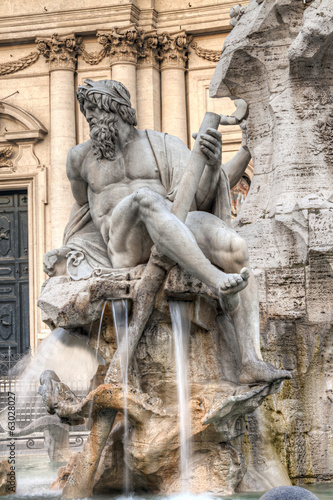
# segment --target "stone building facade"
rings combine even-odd
[[[69,148],[89,138],[88,126],[79,110],[74,91],[87,77],[95,80],[112,78],[123,82],[129,88],[133,105],[137,110],[138,127],[154,129],[176,135],[191,147],[191,134],[198,130],[206,110],[230,115],[235,109],[230,99],[212,100],[208,94],[209,84],[220,55],[224,40],[231,28],[229,12],[234,3],[226,0],[108,0],[85,0],[79,4],[73,1],[46,0],[42,3],[35,1],[3,0],[0,21],[0,321],[0,352],[11,346],[15,352],[23,352],[30,346],[33,350],[49,331],[43,323],[36,304],[44,278],[42,259],[44,252],[61,245],[63,232],[73,201],[65,171],[66,156]],[[241,139],[240,129],[235,126],[223,127],[223,161],[230,159],[239,148]],[[247,177],[253,176],[249,165]]]

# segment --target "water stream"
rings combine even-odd
[[[129,470],[127,465],[128,461],[128,442],[129,426],[127,404],[128,380],[128,367],[129,363],[128,350],[128,300],[122,299],[117,300],[112,300],[112,309],[117,341],[117,345],[120,352],[120,365],[123,388],[124,396],[124,436],[123,440],[124,448],[124,491],[126,495],[129,495],[130,489],[130,485]]]
[[[97,368],[94,377],[96,377],[99,363],[98,362],[99,357],[100,357],[98,353],[99,349],[100,342],[100,338],[103,320],[104,315],[106,306],[107,305],[107,301],[105,301],[103,305],[103,306],[99,323],[99,327],[97,337],[97,341],[95,351],[95,356],[96,364]],[[91,428],[92,422],[92,414],[93,410],[94,396],[91,401],[88,419],[88,423],[86,427]],[[89,334],[91,333],[92,325],[91,325]]]
[[[169,301],[174,340],[177,371],[177,386],[179,410],[180,442],[180,461],[181,483],[181,491],[186,492],[190,491],[190,477],[189,462],[191,451],[190,437],[191,435],[191,415],[189,403],[189,386],[188,369],[189,349],[190,327],[191,329],[190,311],[191,303],[183,301]]]

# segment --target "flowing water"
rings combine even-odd
[[[20,379],[29,382],[35,381],[38,382],[41,374],[44,370],[52,370],[57,374],[61,381],[70,386],[72,381],[87,381],[88,384],[93,376],[94,376],[98,366],[103,360],[96,356],[95,351],[88,346],[85,341],[69,333],[64,328],[55,328],[43,341],[40,345],[35,355],[20,374]],[[16,366],[14,370],[19,370]]]
[[[124,473],[124,490],[126,495],[128,495],[130,490],[130,485],[129,470],[127,465],[128,461],[127,457],[129,426],[127,406],[128,378],[128,367],[129,363],[128,350],[128,302],[126,299],[114,300],[112,302],[112,309],[117,341],[117,345],[120,352],[120,365],[123,388],[124,396]]]
[[[181,485],[181,492],[188,492],[190,489],[190,479],[189,460],[191,452],[190,438],[191,434],[191,416],[189,404],[189,385],[188,370],[189,348],[190,329],[191,325],[190,316],[190,311],[191,303],[183,301],[169,301],[174,340],[177,371],[177,384],[179,411],[180,443],[180,459]]]
[[[97,337],[97,341],[95,350],[95,354],[96,366],[97,364],[96,372],[99,365],[98,361],[100,357],[98,353],[99,349],[100,342],[100,338],[103,320],[104,315],[106,306],[107,305],[107,301],[105,301],[103,306],[99,323],[99,327]],[[90,408],[89,413],[87,427],[90,429],[92,425],[92,415],[93,409],[94,397],[93,397],[90,404]],[[91,333],[92,323],[91,325],[89,334]]]

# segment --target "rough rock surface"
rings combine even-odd
[[[11,467],[8,461],[0,461],[0,496],[4,496],[15,493],[16,489],[16,483],[15,472],[12,476],[10,475],[11,471]]]
[[[293,379],[284,383],[280,393],[268,399],[255,415],[249,417],[244,449],[249,467],[243,483],[244,488],[260,488],[255,471],[269,471],[269,459],[278,454],[294,484],[333,480],[332,412],[333,408],[333,304],[333,272],[333,101],[332,30],[333,6],[331,0],[316,0],[308,5],[296,0],[251,0],[227,39],[210,88],[212,97],[233,96],[242,97],[249,105],[248,127],[249,133],[248,144],[254,163],[254,174],[250,192],[235,223],[236,230],[248,243],[251,262],[258,280],[261,312],[262,350],[265,361],[280,360],[281,366],[293,371]],[[268,440],[260,446],[261,436],[266,433]]]
[[[251,387],[237,383],[241,369],[233,325],[227,312],[222,310],[218,301],[207,287],[175,266],[170,272],[155,302],[155,307],[137,347],[130,366],[127,408],[131,431],[127,443],[127,461],[131,474],[131,483],[135,491],[176,492],[181,490],[179,463],[180,449],[176,367],[168,299],[177,297],[191,304],[191,333],[189,345],[189,371],[192,415],[191,432],[193,442],[190,463],[191,476],[190,483],[195,492],[210,491],[217,494],[231,494],[236,490],[245,473],[245,465],[238,438],[245,433],[244,415],[251,413],[262,404],[266,397],[277,392],[281,386],[281,380]],[[110,277],[91,278],[78,283],[66,278],[53,277],[46,283],[39,302],[44,314],[44,318],[51,326],[68,325],[75,335],[90,335],[89,342],[108,363],[113,359],[116,348],[116,338],[110,303],[104,308],[103,304],[111,289],[118,289],[118,298],[133,296],[133,288],[140,278],[137,274],[112,282]],[[55,413],[69,423],[82,422],[82,418],[93,418],[100,411],[120,411],[103,452],[102,459],[95,475],[94,493],[117,491],[123,489],[124,471],[123,421],[124,389],[121,383],[105,383],[104,378],[109,366],[102,366],[93,383],[92,392],[83,400],[78,399],[59,379],[54,372],[47,371],[42,374],[40,392],[50,414]],[[71,492],[66,491],[67,480],[81,456],[76,456],[65,468],[60,470],[58,479],[53,486],[60,488],[65,486],[64,496],[70,498]],[[94,460],[94,447],[85,446],[82,453],[88,455]],[[281,481],[281,471],[277,472],[273,485]],[[91,433],[97,436],[99,432],[94,423]],[[75,318],[76,328],[72,329],[72,314]],[[99,317],[103,308],[105,313],[101,323]],[[62,297],[58,292],[58,286],[62,286]],[[74,286],[76,294],[70,293]],[[282,470],[282,478],[287,476]],[[93,306],[86,307],[90,301]]]

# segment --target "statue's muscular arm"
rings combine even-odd
[[[70,182],[73,195],[78,204],[82,206],[83,205],[88,202],[88,195],[87,190],[88,186],[87,182],[83,179],[82,174],[82,165],[89,150],[89,141],[74,147],[70,150],[67,157],[66,170],[68,178]]]
[[[248,149],[242,146],[232,159],[222,166],[229,179],[230,184],[230,188],[233,188],[238,182],[241,178],[244,173],[251,158],[251,154],[250,154]]]

